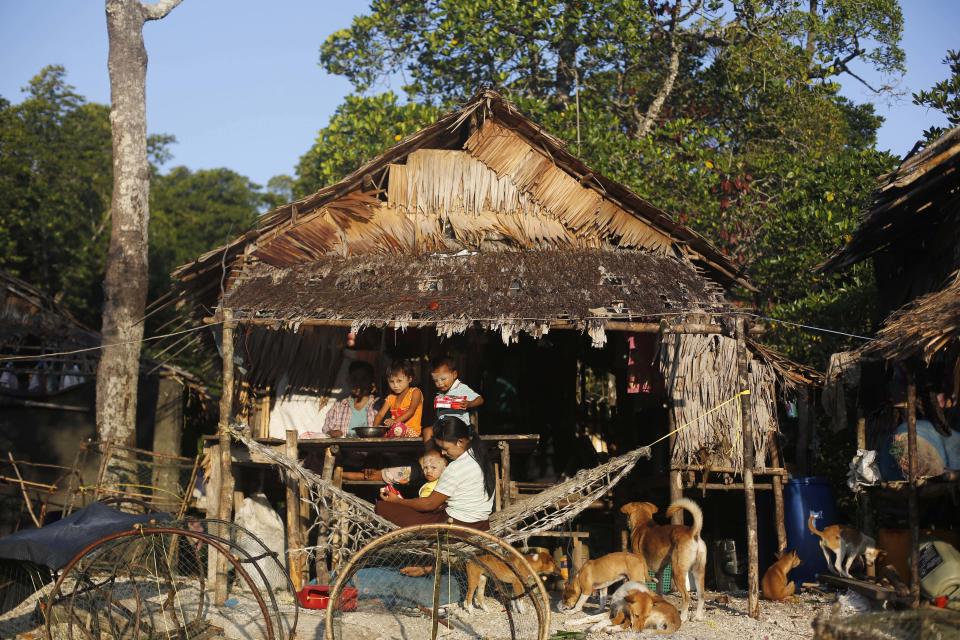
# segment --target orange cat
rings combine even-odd
[[[767,569],[761,581],[762,592],[765,599],[777,601],[783,601],[794,595],[796,588],[795,582],[787,581],[788,573],[802,563],[794,550],[781,555],[778,560]]]
[[[816,529],[814,522],[818,514],[811,512],[808,521],[808,530],[820,538],[820,545],[828,565],[836,574],[847,577],[852,577],[848,571],[857,557],[863,556],[866,564],[872,565],[883,552],[878,548],[875,540],[852,527],[841,525],[831,525],[826,527],[821,531]],[[828,551],[834,552],[834,559],[832,564]]]

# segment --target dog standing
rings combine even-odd
[[[566,622],[568,626],[577,626],[583,624],[593,624],[589,631],[631,630],[638,632],[648,629],[653,629],[660,633],[673,633],[681,627],[680,615],[676,608],[659,595],[650,593],[645,584],[640,582],[629,581],[620,586],[611,597],[611,611]]]
[[[691,598],[685,584],[685,577],[690,575],[698,593],[698,600],[695,619],[702,620],[704,616],[705,593],[706,545],[700,536],[704,518],[700,508],[693,500],[682,498],[671,504],[666,513],[669,517],[682,509],[690,512],[693,518],[693,525],[657,525],[651,516],[659,510],[654,504],[647,502],[628,503],[620,509],[628,518],[633,552],[644,558],[646,564],[656,572],[658,587],[658,594],[662,595],[662,574],[668,563],[672,566],[673,583],[681,596],[680,619],[686,622]]]
[[[511,585],[515,598],[512,602],[517,612],[523,613],[523,603],[520,597],[525,588],[525,581],[521,577],[525,570],[518,568],[515,569],[502,560],[492,555],[486,554],[467,561],[466,566],[467,586],[463,603],[464,610],[472,613],[474,601],[481,610],[488,611],[485,598],[485,592],[488,576],[492,575],[498,581]],[[536,575],[559,575],[559,570],[550,554],[542,551],[524,555]],[[531,576],[523,576],[527,579]]]
[[[869,536],[852,527],[837,524],[824,527],[822,531],[816,529],[815,522],[819,514],[811,512],[808,519],[808,530],[820,539],[819,543],[825,559],[829,568],[838,575],[851,578],[850,569],[853,563],[858,557],[862,557],[865,567],[875,564],[878,558],[886,554],[878,548],[875,540]],[[834,560],[832,564],[828,550],[834,554]]]
[[[579,612],[590,596],[595,591],[606,588],[625,579],[630,581],[645,582],[648,576],[647,564],[641,556],[627,552],[615,552],[586,562],[565,588],[558,609],[562,612]]]

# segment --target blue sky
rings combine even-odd
[[[147,93],[148,129],[154,133],[170,133],[177,137],[172,164],[184,164],[193,169],[227,166],[263,185],[273,174],[292,173],[298,158],[310,147],[319,128],[323,127],[350,87],[345,80],[325,74],[317,64],[319,45],[330,32],[348,26],[353,15],[366,11],[367,0],[186,0],[164,20],[146,24],[145,37],[149,58]],[[68,69],[68,80],[90,101],[108,103],[107,38],[102,0],[0,0],[0,94],[15,103],[21,99],[20,89],[46,64],[63,64]],[[852,79],[845,87],[845,94],[859,101],[874,100],[887,121],[880,132],[879,145],[899,155],[906,153],[927,126],[946,122],[942,116],[910,104],[910,92],[928,87],[948,73],[940,62],[948,48],[960,48],[960,0],[902,0],[906,19],[903,45],[907,54],[908,72],[897,88],[906,94],[900,99],[876,99]]]

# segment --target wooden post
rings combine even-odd
[[[741,409],[741,428],[743,447],[743,469],[748,555],[748,615],[753,618],[759,618],[759,568],[756,507],[753,472],[755,466],[751,398],[749,394],[740,395]],[[745,317],[739,316],[736,320],[737,359],[738,375],[740,391],[749,390],[748,355],[746,340]]]
[[[222,368],[223,382],[220,403],[220,412],[218,428],[219,441],[220,489],[218,500],[218,520],[231,521],[234,483],[231,458],[231,438],[228,430],[232,414],[232,407],[234,380],[233,345],[234,341],[234,324],[232,320],[232,312],[228,309],[224,309],[222,331]],[[226,602],[228,589],[228,559],[218,555],[216,565],[215,604],[219,606]]]
[[[861,530],[869,536],[876,537],[870,493],[865,491],[860,493],[858,497],[860,502],[862,518]],[[858,450],[867,450],[866,433],[866,422],[865,418],[862,414],[862,410],[858,405],[857,414],[857,446]],[[868,576],[874,577],[876,572],[876,568],[874,564],[870,563],[866,566]]]
[[[509,444],[504,441],[500,441],[497,446],[500,450],[502,479],[501,488],[501,500],[503,508],[509,507],[511,502],[510,477],[511,472],[510,465],[510,457]]]
[[[911,606],[916,609],[920,604],[919,551],[919,513],[917,489],[917,444],[916,421],[916,387],[912,371],[907,372],[907,423],[909,478],[908,509],[908,517],[911,537],[910,558],[910,584]]]
[[[327,554],[329,550],[329,546],[333,533],[333,527],[336,523],[331,522],[331,513],[330,509],[320,508],[318,515],[317,549],[314,557],[316,575],[318,582],[324,584],[330,584],[330,573],[327,563]],[[328,482],[332,482],[334,472],[336,464],[336,456],[339,451],[339,447],[335,445],[324,448],[324,459],[321,471],[321,477]]]
[[[676,438],[676,434],[671,432],[676,428],[672,406],[668,406],[668,428],[671,433],[668,438],[668,448],[669,488],[669,496],[671,504],[683,497],[683,484],[680,470],[673,467],[673,457]],[[671,516],[671,524],[678,525],[683,525],[683,511],[679,510]]]
[[[152,451],[175,455],[181,455],[181,439],[183,431],[183,401],[184,385],[176,379],[163,376],[158,379],[158,393],[155,414]],[[163,459],[157,459],[153,472],[152,484],[155,489],[153,503],[159,509],[171,508],[173,496],[180,495],[179,479],[179,470],[172,464],[164,464]],[[192,487],[183,487],[188,496],[192,491]]]
[[[218,442],[205,445],[205,451],[209,461],[209,476],[206,480],[205,515],[207,519],[218,519],[220,512],[221,478],[220,453],[220,446]],[[207,559],[207,582],[208,588],[216,586],[217,576],[219,561],[219,554],[211,546]],[[211,524],[211,534],[223,536],[228,532],[222,531],[220,526]]]
[[[785,517],[783,493],[783,476],[779,474],[774,474],[771,479],[774,500],[775,516],[775,522],[779,553],[785,552],[787,547],[787,538],[785,524]],[[779,434],[777,430],[772,430],[767,437],[770,444],[771,466],[783,469],[783,461],[778,438]]]
[[[797,392],[796,400],[797,404],[798,422],[798,429],[796,447],[796,462],[798,474],[802,476],[806,476],[810,475],[809,463],[809,454],[811,419],[809,403],[810,391],[805,387],[801,387]]]
[[[287,473],[286,478],[286,509],[288,574],[295,589],[299,591],[304,585],[306,572],[303,551],[304,546],[301,528],[300,505],[300,481],[291,473]],[[298,432],[294,430],[287,430],[285,454],[290,460],[298,460]]]

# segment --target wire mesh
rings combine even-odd
[[[100,463],[96,482],[91,486],[85,486],[83,490],[92,492],[93,498],[124,497],[149,503],[152,509],[169,513],[176,518],[182,517],[191,498],[197,471],[197,460],[189,458],[132,448],[109,442],[101,442],[88,445],[90,449],[100,454]]]
[[[350,640],[367,637],[372,629],[381,637],[430,638],[465,638],[488,637],[519,639],[544,639],[549,627],[549,600],[541,579],[526,558],[507,543],[489,534],[453,525],[426,525],[398,530],[367,545],[347,563],[338,577],[327,602],[326,635],[327,640]],[[550,561],[550,572],[557,571]]]
[[[94,543],[66,566],[45,602],[44,608],[47,637],[51,639],[118,640],[149,638],[177,638],[252,637],[283,640],[291,636],[271,593],[259,590],[251,576],[258,573],[258,565],[241,550],[184,524],[182,529],[176,526],[143,528],[111,535]],[[228,559],[231,598],[222,606],[214,606],[212,584],[208,577],[207,560],[214,550]]]
[[[926,609],[878,612],[842,617],[836,614],[818,616],[813,623],[815,640],[913,640],[921,638],[925,640],[948,640],[960,637],[960,612],[948,610]]]

